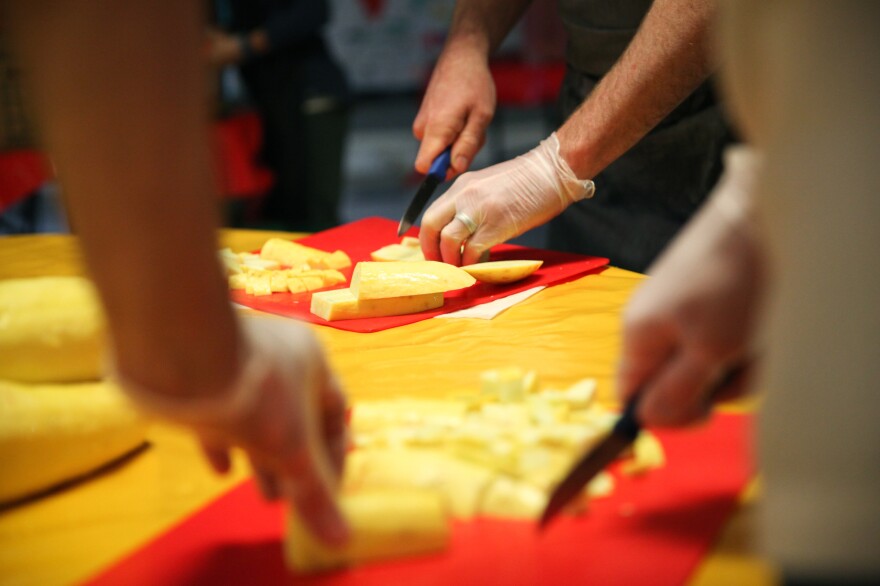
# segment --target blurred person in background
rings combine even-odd
[[[722,171],[721,151],[734,140],[709,79],[715,67],[710,45],[710,24],[714,10],[713,0],[637,0],[611,3],[583,0],[559,0],[559,12],[568,33],[567,72],[559,99],[567,122],[527,155],[463,176],[424,213],[420,237],[426,257],[456,264],[474,263],[484,250],[553,219],[548,236],[550,248],[608,257],[613,265],[642,272],[706,198]],[[424,174],[438,153],[452,145],[452,176],[467,170],[484,141],[495,107],[495,92],[488,59],[526,9],[531,0],[458,0],[447,41],[435,68],[412,130],[421,143],[414,167]]]
[[[627,306],[618,388],[624,400],[641,391],[639,419],[648,426],[685,425],[706,416],[708,390],[730,369],[761,356],[760,387],[767,392],[759,413],[759,462],[762,479],[759,538],[769,559],[781,570],[786,586],[861,585],[880,584],[880,395],[880,308],[880,198],[880,99],[880,4],[865,1],[731,0],[722,3],[721,25],[726,95],[751,147],[731,152],[725,175],[712,198],[651,269],[651,276]],[[740,394],[748,385],[748,371],[721,390],[722,397]]]
[[[261,212],[255,222],[255,227],[301,231],[319,231],[339,224],[338,205],[342,188],[342,161],[348,124],[349,92],[344,73],[331,54],[323,37],[323,29],[331,18],[327,0],[212,0],[211,5],[215,26],[208,32],[209,54],[212,62],[219,67],[237,66],[251,102],[262,118],[264,138],[261,160],[274,174],[275,182],[264,200]]]
[[[347,539],[348,530],[335,502],[335,490],[346,447],[345,398],[311,329],[289,321],[237,318],[229,302],[225,278],[217,258],[217,197],[207,139],[209,119],[206,96],[208,66],[203,55],[204,16],[199,2],[90,0],[6,0],[2,5],[25,70],[48,149],[53,157],[90,273],[101,295],[112,341],[111,372],[134,403],[151,414],[192,429],[214,468],[222,472],[230,466],[228,450],[235,445],[246,452],[264,496],[288,500],[322,541],[339,544]]]

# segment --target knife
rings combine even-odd
[[[616,459],[621,453],[635,441],[641,429],[636,413],[642,393],[638,391],[627,403],[623,412],[615,424],[610,434],[582,457],[552,492],[544,511],[539,521],[539,529],[544,529],[552,519],[556,517],[560,511],[580,493],[589,481]],[[712,388],[705,398],[710,406],[716,395],[744,372],[751,361],[747,360],[730,369]]]
[[[434,159],[429,171],[400,221],[397,233],[398,237],[402,236],[413,224],[438,186],[444,181],[451,162],[451,145]]]
[[[616,422],[610,434],[584,456],[557,486],[552,493],[539,522],[539,528],[543,529],[566,505],[579,495],[588,482],[612,462],[629,446],[634,442],[640,431],[641,427],[635,415],[641,393],[637,393],[627,404],[622,414]]]

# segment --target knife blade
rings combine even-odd
[[[543,529],[581,492],[588,482],[615,460],[622,452],[634,442],[641,430],[636,413],[642,393],[640,389],[628,402],[609,435],[586,453],[556,487],[550,497],[539,521],[539,529]],[[747,358],[728,370],[712,387],[705,397],[707,410],[711,407],[718,393],[744,374],[752,363],[752,358]]]
[[[438,186],[444,181],[451,162],[451,145],[434,159],[429,171],[409,205],[402,217],[398,227],[397,236],[401,237],[413,224]]]
[[[590,450],[576,464],[568,474],[557,486],[552,493],[539,522],[539,528],[543,529],[570,502],[580,493],[589,481],[618,457],[637,437],[641,429],[635,415],[641,393],[637,393],[627,404],[622,414],[616,422],[610,434]]]

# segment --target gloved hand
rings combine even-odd
[[[589,180],[579,180],[559,153],[559,142],[554,132],[536,148],[523,155],[480,171],[467,173],[460,178],[426,210],[421,223],[420,244],[427,260],[439,260],[456,265],[474,264],[490,247],[523,233],[552,219],[572,203],[592,196],[595,190],[593,182]]]
[[[650,426],[684,425],[705,417],[710,407],[707,394],[711,388],[721,382],[728,370],[742,366],[746,367],[716,392],[715,398],[728,398],[744,392],[751,372],[752,334],[759,312],[764,283],[765,259],[749,201],[759,166],[757,155],[741,146],[726,153],[726,171],[710,199],[649,271],[652,276],[634,295],[624,313],[623,350],[618,372],[618,393],[624,401],[642,388],[638,415],[641,423]]]
[[[283,498],[293,504],[297,512],[319,538],[328,543],[340,544],[347,539],[348,529],[335,503],[335,488],[341,473],[347,442],[345,420],[345,398],[326,362],[321,349],[311,330],[291,322],[264,318],[250,318],[240,321],[244,341],[239,374],[235,382],[215,395],[193,398],[154,393],[120,377],[120,383],[134,402],[147,412],[190,428],[196,433],[211,464],[221,474],[230,466],[229,447],[238,446],[247,453],[264,496],[269,499]]]
[[[486,139],[486,131],[494,114],[496,102],[495,86],[485,56],[470,48],[461,46],[453,46],[444,50],[433,72],[418,113],[413,124],[413,134],[421,142],[415,163],[416,170],[423,174],[427,173],[434,159],[451,144],[451,167],[446,177],[450,178],[466,171]]]

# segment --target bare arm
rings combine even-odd
[[[487,58],[500,44],[526,10],[532,0],[457,0],[446,45],[446,49],[466,45],[472,48],[476,48]]]
[[[580,107],[559,130],[560,152],[579,178],[592,178],[632,147],[708,77],[715,65],[712,55],[711,26],[715,8],[714,0],[656,0],[643,21],[641,27],[623,55]]]
[[[466,171],[485,141],[486,130],[493,117],[495,108],[495,90],[488,64],[489,56],[498,46],[524,12],[531,0],[459,0],[456,5],[446,44],[434,70],[423,101],[413,125],[414,136],[422,142],[415,163],[416,169],[423,174],[427,172],[434,158],[452,144],[452,166],[450,176]]]
[[[92,276],[100,289],[118,351],[118,367],[130,379],[145,387],[170,393],[191,393],[225,387],[235,374],[237,351],[236,326],[216,257],[217,202],[207,147],[207,85],[201,47],[203,36],[199,3],[156,0],[150,2],[13,0],[9,5],[20,52],[27,67],[51,154],[56,162],[74,227],[79,235]]]

